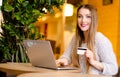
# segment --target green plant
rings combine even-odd
[[[59,9],[60,9],[60,5],[62,5],[64,4],[64,0],[3,0],[3,6],[1,7],[3,14],[4,21],[1,26],[2,30],[2,32],[0,32],[1,36],[0,37],[0,62],[8,62],[6,61],[15,62],[29,62],[29,60],[27,56],[25,51],[26,51],[22,43],[24,39],[43,39],[44,37],[44,35],[39,32],[39,31],[36,27],[34,23],[39,17],[43,17],[46,12],[42,9],[45,8],[52,14],[54,14],[54,9],[52,8],[57,7]]]

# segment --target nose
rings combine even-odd
[[[82,20],[82,22],[86,22],[86,17],[83,17]]]

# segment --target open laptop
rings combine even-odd
[[[25,47],[27,50],[27,54],[29,58],[32,65],[34,66],[47,68],[54,69],[58,69],[56,70],[63,69],[69,70],[72,69],[70,70],[74,69],[78,69],[74,67],[59,67],[57,66],[55,60],[56,62],[53,52],[50,42],[51,41],[41,40],[24,40],[23,43]]]

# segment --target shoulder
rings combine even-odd
[[[97,32],[96,35],[95,39],[95,43],[99,46],[103,45],[104,46],[109,46],[107,45],[111,46],[111,42],[105,35],[100,32]]]
[[[99,32],[97,32],[96,35],[95,39],[97,43],[98,41],[101,42],[110,42],[110,41],[103,33]]]
[[[96,35],[96,39],[103,39],[107,38],[103,33],[99,32],[97,32]]]

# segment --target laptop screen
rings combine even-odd
[[[51,41],[41,40],[25,40],[23,41],[25,48],[26,46],[27,52],[27,54],[29,58],[32,65],[34,66],[43,67],[56,69],[57,67],[55,62],[55,58],[53,52],[50,42]]]

